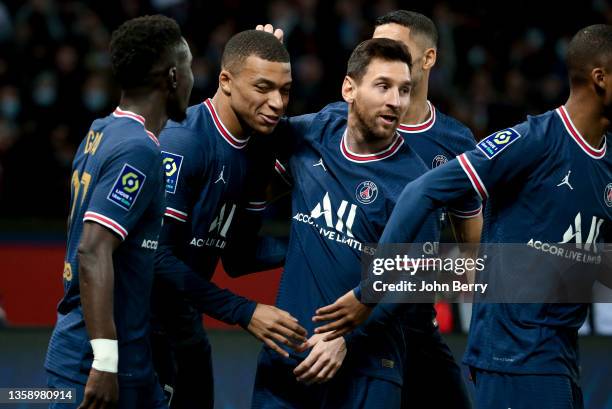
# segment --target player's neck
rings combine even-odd
[[[119,104],[119,108],[123,110],[130,111],[145,118],[145,128],[158,137],[166,123],[168,118],[166,110],[166,105],[161,95],[157,92],[137,93],[129,93],[123,92]]]
[[[357,121],[353,118],[349,117],[346,135],[346,141],[348,149],[352,152],[358,154],[370,154],[379,152],[389,146],[393,141],[395,137],[395,133],[386,138],[382,138],[375,136],[364,127],[356,123]]]
[[[225,128],[236,138],[243,139],[246,132],[234,110],[232,108],[228,97],[224,95],[222,91],[219,88],[212,99],[212,103],[215,110]]]
[[[418,89],[414,88],[411,94],[410,103],[408,109],[401,119],[401,124],[411,125],[420,124],[427,121],[431,115],[429,104],[427,102],[427,87],[421,87]]]
[[[609,120],[605,118],[602,108],[592,103],[589,99],[577,94],[572,94],[568,100],[564,105],[573,124],[590,146],[596,149],[600,148],[602,143],[604,134],[608,131],[610,124]]]

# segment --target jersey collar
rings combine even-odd
[[[142,116],[127,110],[122,110],[118,106],[112,114],[114,117],[121,118],[127,118],[135,121],[139,123],[144,127],[145,131],[150,139],[158,146],[160,145],[158,139],[153,133],[146,129],[145,124],[145,118]]]
[[[607,149],[607,143],[605,134],[604,136],[604,142],[601,148],[596,149],[589,145],[574,125],[565,107],[563,106],[556,109],[557,114],[559,115],[565,128],[572,138],[581,148],[586,154],[595,159],[600,159],[604,157]]]
[[[228,144],[237,149],[243,149],[247,144],[250,138],[240,139],[233,136],[221,121],[214,107],[210,98],[209,98],[204,101],[204,104],[208,110],[219,133]]]
[[[429,109],[430,113],[429,118],[425,121],[419,124],[400,124],[398,127],[398,131],[406,133],[418,133],[426,131],[432,128],[436,120],[436,113],[435,109],[429,100],[427,102]]]
[[[393,156],[400,148],[404,144],[404,139],[396,132],[394,139],[388,147],[378,152],[369,154],[359,154],[351,152],[346,141],[347,130],[345,130],[340,141],[340,150],[343,156],[348,160],[355,163],[361,163],[379,161]]]

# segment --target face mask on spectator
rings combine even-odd
[[[92,112],[97,112],[103,109],[107,105],[108,99],[107,95],[105,91],[101,89],[91,89],[86,91],[83,95],[83,102],[88,110]]]
[[[0,112],[5,118],[10,119],[15,119],[19,114],[21,107],[19,99],[13,97],[9,97],[3,99],[0,103]]]
[[[55,103],[56,97],[56,91],[54,87],[45,85],[44,86],[40,86],[35,89],[33,95],[34,102],[38,105],[43,107],[47,107]]]

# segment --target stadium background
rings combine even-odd
[[[0,376],[0,387],[31,387],[45,385],[42,362],[61,289],[61,274],[69,190],[69,176],[72,157],[91,120],[108,114],[118,101],[118,90],[111,77],[107,50],[110,34],[122,21],[131,17],[160,12],[178,20],[193,50],[195,83],[191,103],[198,103],[215,92],[219,58],[226,40],[234,33],[268,21],[285,30],[285,42],[291,54],[294,83],[289,110],[291,114],[311,112],[338,98],[346,61],[355,44],[371,35],[373,18],[393,9],[407,8],[432,16],[440,32],[439,57],[430,82],[430,100],[440,109],[467,124],[479,139],[496,129],[521,121],[526,114],[542,112],[562,104],[567,95],[563,57],[566,44],[579,27],[602,22],[612,23],[612,5],[603,0],[592,0],[566,3],[522,1],[499,5],[486,1],[444,2],[440,1],[290,0],[260,1],[225,0],[221,2],[169,0],[52,1],[48,0],[0,1],[0,328]],[[247,335],[207,320],[212,331],[217,389],[217,407],[225,409],[248,407],[258,344]],[[599,315],[593,316],[582,340],[585,398],[588,409],[612,408],[612,370],[609,357],[612,352],[612,304],[598,306]],[[219,270],[214,280],[260,301],[272,303],[277,286],[279,270],[232,281]],[[455,353],[460,357],[465,344],[465,319],[456,305],[440,305],[441,324]],[[268,232],[282,235],[288,214],[272,209]]]

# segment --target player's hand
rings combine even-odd
[[[293,372],[299,382],[303,382],[309,385],[313,383],[323,383],[328,381],[333,378],[341,366],[346,355],[347,351],[345,340],[341,337],[328,342],[323,339],[326,334],[315,334],[306,342],[306,347],[312,349],[308,356],[295,368]]]
[[[252,334],[266,345],[283,356],[289,357],[289,354],[278,345],[285,345],[297,351],[301,350],[306,339],[307,332],[303,327],[299,325],[298,320],[285,311],[270,305],[258,304],[257,305],[247,329]]]
[[[119,390],[117,374],[115,373],[101,371],[91,368],[84,392],[84,398],[78,409],[98,409],[115,408],[119,398]]]
[[[360,302],[355,296],[353,290],[350,291],[338,299],[332,304],[318,309],[312,319],[315,322],[334,321],[315,329],[315,334],[328,333],[324,338],[326,342],[342,336],[351,331],[366,320],[371,312],[372,308]]]
[[[273,34],[282,44],[284,39],[284,34],[283,30],[279,28],[275,29],[274,28],[271,24],[266,24],[265,26],[260,24],[256,26],[256,30],[263,31]]]

